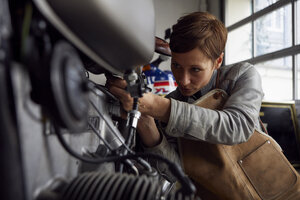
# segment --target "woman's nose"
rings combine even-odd
[[[181,86],[186,86],[190,84],[190,78],[188,74],[188,73],[183,72],[180,77],[180,78],[179,82]]]

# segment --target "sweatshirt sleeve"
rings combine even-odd
[[[157,154],[162,156],[168,159],[174,163],[180,165],[181,167],[181,164],[178,151],[177,138],[166,136],[162,133],[162,129],[159,128],[162,138],[161,142],[157,145],[153,147],[149,148],[147,147],[143,147],[145,153],[146,152]],[[155,160],[151,162],[156,168],[160,173],[162,175],[168,180],[171,182],[175,182],[177,180],[169,170],[168,166],[160,161]]]
[[[244,71],[238,70],[230,77],[237,77],[236,80],[232,80],[228,79],[223,81],[223,86],[230,87],[229,97],[222,111],[213,110],[204,108],[191,104],[171,99],[171,111],[169,120],[166,129],[166,134],[173,137],[185,137],[203,140],[212,143],[218,143],[231,145],[247,141],[254,131],[255,128],[258,128],[258,122],[259,112],[263,95],[260,76],[253,66]]]

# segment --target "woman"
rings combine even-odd
[[[180,18],[173,28],[170,40],[170,47],[172,52],[171,69],[178,85],[177,89],[165,98],[149,93],[145,94],[139,101],[139,109],[142,115],[139,121],[137,129],[146,151],[163,155],[171,160],[175,162],[180,163],[176,138],[182,137],[205,141],[209,143],[233,145],[247,141],[251,136],[255,129],[260,129],[259,122],[259,112],[263,95],[260,76],[253,66],[247,63],[242,63],[230,66],[221,66],[223,59],[225,46],[227,38],[227,31],[223,24],[211,14],[204,12],[195,12]],[[190,104],[210,91],[216,88],[218,83],[218,88],[225,90],[229,96],[222,111],[217,111],[204,108]],[[120,99],[123,107],[126,111],[131,110],[133,101],[129,94],[124,90],[127,84],[123,80],[109,78],[107,84],[110,91]],[[160,166],[163,172],[168,173],[166,168]],[[157,126],[154,120],[162,122]]]

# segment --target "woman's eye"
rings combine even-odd
[[[171,66],[174,68],[178,69],[179,67],[180,66],[176,63],[172,63]]]
[[[195,68],[192,68],[193,73],[194,72],[198,72],[202,70],[199,68],[194,67]]]

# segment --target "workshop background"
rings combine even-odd
[[[99,183],[105,192],[103,199],[114,196],[119,198],[142,195],[159,199],[171,199],[171,183],[158,173],[151,173],[151,167],[133,152],[134,145],[127,141],[135,141],[134,132],[127,125],[136,123],[135,112],[131,116],[134,120],[124,121],[120,115],[120,101],[105,89],[105,73],[122,74],[126,71],[127,80],[137,80],[128,91],[137,96],[146,91],[146,84],[135,73],[135,65],[121,65],[127,61],[132,64],[147,65],[162,58],[158,66],[154,66],[158,76],[164,75],[166,83],[175,84],[170,73],[170,58],[154,52],[154,35],[169,41],[167,37],[179,17],[195,11],[207,11],[213,14],[223,22],[228,30],[228,38],[223,65],[229,65],[244,61],[253,64],[261,76],[263,89],[265,94],[260,114],[261,119],[269,133],[281,146],[285,155],[298,172],[300,168],[300,0],[137,0],[123,1],[100,0],[94,1],[70,0],[0,0],[0,184],[0,199],[17,200],[57,200],[62,193],[70,199],[84,199],[82,191],[87,191]],[[174,167],[177,178],[185,189],[175,194],[179,195],[191,194],[190,182],[183,178],[181,171]],[[129,176],[122,174],[124,169],[137,176]],[[85,172],[103,172],[107,175],[89,174]],[[143,163],[138,166],[144,170],[136,168],[135,163]],[[84,180],[90,184],[90,188],[84,185]],[[69,29],[63,27],[64,23],[70,25]],[[74,157],[69,151],[77,152]],[[161,158],[155,158],[170,165]],[[124,154],[132,157],[125,159]],[[102,195],[98,190],[97,195]]]

